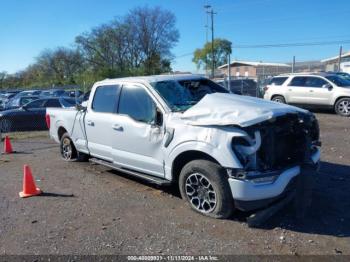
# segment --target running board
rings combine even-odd
[[[125,173],[134,177],[136,177],[154,184],[163,186],[172,184],[171,183],[171,181],[157,177],[150,175],[127,169],[121,167],[114,164],[110,162],[95,158],[93,158],[89,159],[90,162],[108,167],[120,172]]]

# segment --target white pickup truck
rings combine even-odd
[[[66,160],[89,160],[161,185],[170,184],[178,185],[182,196],[195,211],[216,218],[227,218],[235,208],[242,210],[256,210],[270,207],[284,199],[295,190],[297,178],[303,176],[303,170],[307,166],[314,170],[320,159],[318,122],[311,112],[291,106],[255,98],[231,94],[222,87],[203,77],[192,75],[166,75],[160,76],[136,77],[105,80],[94,84],[88,101],[79,107],[70,109],[60,109],[48,108],[46,117],[49,127],[51,137],[60,144],[61,156]]]

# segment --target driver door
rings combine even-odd
[[[112,145],[113,158],[115,163],[121,166],[160,177],[164,177],[163,159],[162,148],[162,143],[164,135],[164,129],[162,121],[162,114],[157,107],[150,92],[149,93],[143,85],[127,84],[122,86],[118,109],[118,114],[113,118],[113,122],[111,127],[114,133],[113,138],[111,141]]]

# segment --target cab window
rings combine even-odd
[[[119,96],[120,88],[119,86],[115,85],[104,85],[106,86],[101,86],[97,87],[94,96],[92,105],[92,109],[96,112],[105,113],[115,113],[116,111]]]
[[[124,85],[121,92],[119,104],[118,113],[121,114],[127,115],[132,118],[136,121],[138,121],[150,124],[154,121],[156,109],[156,105],[150,96],[144,88],[140,86],[136,85]]]

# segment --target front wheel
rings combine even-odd
[[[335,111],[338,115],[348,117],[350,116],[350,98],[342,98],[338,100],[335,105]]]
[[[194,210],[204,215],[216,218],[227,218],[231,215],[234,208],[233,200],[231,190],[229,186],[226,172],[216,163],[206,160],[194,160],[184,166],[180,174],[179,181],[179,185],[182,198],[187,201]]]
[[[274,96],[272,99],[272,101],[280,103],[286,104],[285,98],[282,96]]]

